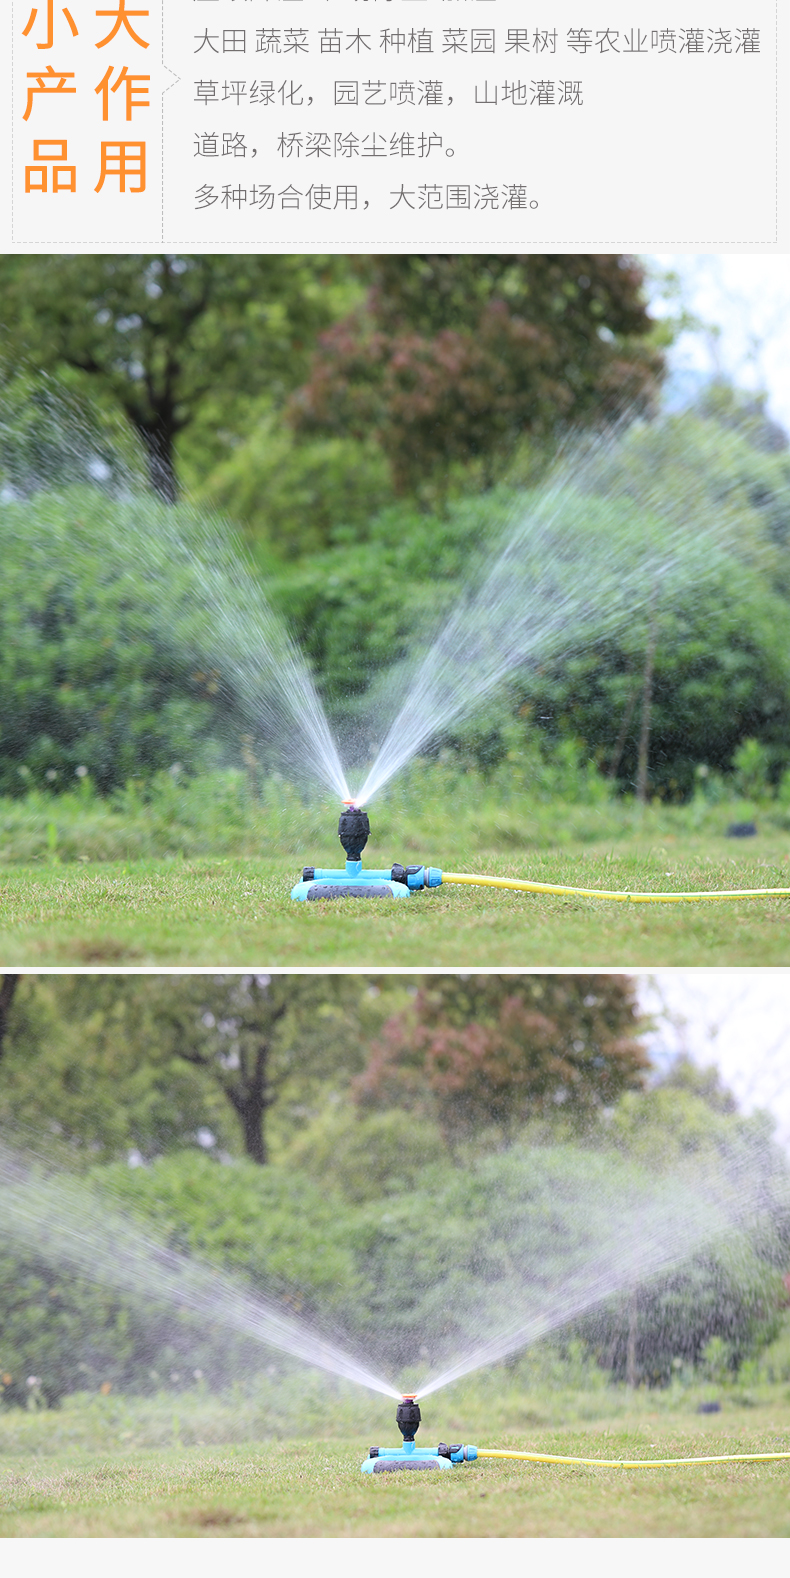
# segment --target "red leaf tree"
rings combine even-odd
[[[367,1068],[353,1083],[357,1103],[376,1107],[399,1106],[437,1118],[450,1139],[493,1125],[506,1134],[529,1119],[562,1109],[576,1123],[582,1124],[598,1109],[611,1105],[625,1089],[641,1087],[649,1061],[639,1039],[640,1023],[634,982],[625,976],[437,976],[424,979],[411,1008],[391,1018],[372,1048]]]
[[[405,494],[458,461],[483,460],[487,482],[493,480],[497,460],[524,433],[544,434],[561,422],[589,422],[652,406],[662,370],[662,359],[649,337],[654,328],[645,304],[643,270],[635,260],[617,255],[391,256],[367,260],[371,284],[364,308],[341,320],[320,337],[309,380],[295,395],[289,412],[299,430],[349,432],[360,438],[374,435],[389,458],[396,490]]]

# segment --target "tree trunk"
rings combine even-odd
[[[613,782],[616,778],[626,741],[638,694],[638,685],[635,685],[628,700],[623,716],[620,729],[612,755],[607,775],[608,779]]]
[[[264,1129],[264,1115],[268,1103],[257,1093],[246,1093],[235,1106],[241,1121],[245,1151],[248,1158],[259,1165],[266,1165],[268,1158]]]
[[[173,449],[173,434],[165,424],[160,421],[155,427],[146,427],[136,424],[145,448],[149,480],[153,491],[168,504],[174,504],[178,498],[178,486],[175,471]]]
[[[268,1074],[271,1045],[267,1035],[260,1035],[256,1046],[252,1067],[246,1066],[246,1058],[242,1056],[241,1075],[238,1085],[233,1089],[226,1087],[226,1092],[236,1111],[241,1123],[245,1154],[258,1165],[267,1165],[268,1157],[264,1123],[266,1111],[274,1103],[274,1094],[269,1086]]]
[[[651,603],[650,617],[642,693],[642,710],[638,757],[636,793],[638,801],[643,805],[647,804],[649,747],[654,667],[657,641],[657,624],[656,597],[654,593]]]
[[[2,1058],[5,1048],[5,1040],[7,1032],[8,1017],[20,976],[16,974],[5,974],[0,985],[0,1059]]]
[[[626,1363],[626,1383],[629,1388],[636,1388],[638,1375],[637,1368],[637,1339],[638,1317],[637,1294],[633,1291],[629,1303],[629,1320]]]

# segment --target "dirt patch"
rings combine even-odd
[[[220,1526],[226,1526],[243,1522],[243,1519],[229,1509],[219,1507],[206,1509],[195,1514],[193,1520],[197,1525],[205,1527]]]
[[[131,959],[141,957],[141,950],[112,937],[87,939],[74,945],[74,953],[87,963],[111,960]]]

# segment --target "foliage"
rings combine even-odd
[[[754,738],[745,738],[733,754],[732,761],[736,786],[742,794],[752,799],[765,799],[770,791],[771,751],[763,742]]]
[[[343,435],[296,442],[292,430],[277,423],[267,411],[251,432],[206,478],[197,495],[199,501],[220,509],[242,525],[260,556],[267,551],[288,562],[328,548],[334,543],[366,537],[370,522],[392,498],[386,459],[373,442],[362,443]]]
[[[155,1393],[163,1383],[188,1387],[203,1373],[219,1388],[260,1361],[260,1349],[214,1322],[158,1300],[154,1287],[141,1287],[137,1294],[117,1293],[83,1277],[33,1246],[5,1247],[0,1257],[0,1372],[8,1376],[2,1400],[16,1405],[29,1399],[28,1375],[36,1378],[35,1396],[51,1406],[68,1392],[101,1386]],[[197,1253],[229,1272],[243,1267],[248,1285],[263,1281],[268,1291],[309,1316],[317,1305],[333,1304],[339,1286],[353,1293],[355,1268],[334,1212],[318,1188],[296,1175],[251,1167],[222,1168],[195,1155],[161,1160],[154,1169],[104,1168],[98,1176],[99,1201],[114,1211],[120,1206],[147,1222],[148,1228],[180,1251]]]
[[[781,1325],[782,1285],[778,1265],[767,1262],[741,1238],[733,1244],[696,1255],[691,1264],[638,1290],[628,1299],[621,1299],[580,1322],[577,1330],[615,1380],[624,1380],[631,1370],[633,1384],[666,1385],[684,1365],[699,1366],[715,1381],[736,1374],[743,1364],[775,1339]],[[719,1367],[711,1377],[711,1358],[716,1353]],[[629,1343],[633,1349],[629,1365]]]
[[[250,976],[25,976],[10,1010],[0,1086],[0,1123],[42,1136],[72,1165],[135,1155],[141,1161],[190,1145],[265,1159],[268,1128],[280,1150],[324,1103],[333,1086],[340,1092],[364,1063],[364,1043],[400,996],[397,984],[381,990],[364,977],[308,975]]]
[[[743,738],[758,739],[770,751],[769,780],[774,786],[786,768],[790,692],[785,525],[790,518],[790,471],[786,452],[754,448],[743,434],[706,416],[687,414],[632,428],[612,455],[603,455],[581,488],[563,487],[554,511],[574,543],[581,518],[601,551],[635,520],[673,542],[673,552],[707,541],[711,546],[704,570],[675,577],[658,601],[649,766],[652,791],[673,800],[690,796],[697,766],[726,773]],[[421,516],[408,506],[391,508],[372,524],[368,541],[320,555],[275,580],[272,592],[314,664],[339,724],[365,731],[378,709],[380,689],[412,664],[440,622],[481,574],[496,543],[511,529],[514,514],[528,511],[541,489],[518,491],[502,486],[485,496],[450,505],[444,518]],[[486,750],[527,750],[530,733],[545,731],[553,742],[571,741],[625,790],[635,782],[649,620],[636,615],[605,635],[568,627],[562,652],[539,655],[534,667],[513,674],[501,697],[481,708],[472,725],[429,744],[432,750],[480,736]],[[507,714],[518,732],[506,738]]]
[[[790,761],[787,742],[790,725],[790,651],[786,636],[786,602],[764,586],[754,572],[734,564],[711,579],[703,591],[691,588],[660,615],[652,694],[649,780],[651,792],[669,800],[685,800],[693,793],[697,767],[722,774],[730,770],[745,738],[754,739],[761,754],[761,773],[736,774],[736,788],[742,793],[763,794]],[[604,771],[613,772],[621,790],[630,790],[636,782],[646,631],[636,619],[622,638],[597,642],[587,651],[546,666],[544,672],[528,679],[524,688],[529,716],[540,718],[554,741],[569,737],[584,743]],[[733,580],[739,582],[737,602],[732,595]]]
[[[93,488],[0,505],[0,533],[7,587],[0,630],[0,793],[22,793],[28,785],[64,785],[80,767],[102,792],[180,764],[190,772],[218,761],[219,741],[238,758],[254,722],[235,669],[249,654],[220,649],[199,559],[206,554],[233,607],[245,575],[227,530],[193,510],[163,511],[141,496],[109,499]],[[603,552],[612,532],[636,518],[639,501],[660,492],[664,502],[650,529],[685,520],[690,543],[706,539],[716,517],[725,543],[696,584],[679,587],[660,609],[653,690],[650,777],[654,791],[673,799],[690,796],[700,767],[722,775],[746,738],[768,751],[763,776],[775,788],[787,767],[790,671],[784,584],[786,554],[780,529],[788,498],[787,456],[753,448],[740,432],[689,416],[631,430],[615,461],[603,463],[594,497],[567,491],[561,502],[573,540],[581,520]],[[396,685],[483,566],[493,545],[536,495],[502,486],[484,498],[462,499],[440,519],[401,505],[387,507],[371,524],[365,541],[349,541],[278,572],[267,588],[314,669],[338,730],[363,742],[376,734],[384,689]],[[486,769],[521,756],[535,778],[537,741],[548,734],[550,758],[558,763],[562,749],[610,774],[626,789],[635,777],[646,639],[645,623],[636,617],[605,638],[567,632],[566,651],[518,674],[470,720],[427,744],[428,753],[446,748]]]
[[[200,643],[211,640],[205,625],[201,634],[199,571],[188,564],[171,562],[169,584],[162,586],[154,553],[141,563],[141,539],[154,543],[160,524],[156,507],[146,500],[111,502],[94,490],[73,490],[61,497],[38,495],[32,500],[0,506],[0,529],[5,591],[0,626],[0,790],[19,794],[32,785],[62,784],[87,773],[104,793],[137,774],[147,775],[179,763],[192,767],[212,761],[207,738],[216,729],[227,699],[199,668]],[[189,536],[191,519],[186,513],[182,525]],[[163,617],[163,599],[171,617]]]
[[[25,976],[17,991],[9,1020],[0,1080],[0,1122],[4,1130],[16,1130],[24,1138],[31,1135],[70,1168],[91,1165],[136,1153],[147,1156],[194,1143],[199,1130],[211,1130],[221,1147],[235,1145],[234,1123],[211,1079],[179,1059],[172,1050],[158,1042],[149,978],[64,975],[45,977]]]
[[[639,1024],[635,987],[630,978],[613,976],[563,977],[533,975],[521,977],[489,976],[435,976],[422,983],[413,1007],[389,1020],[378,1043],[373,1046],[367,1068],[354,1083],[356,1098],[362,1105],[400,1106],[437,1117],[445,1132],[458,1138],[492,1126],[507,1133],[530,1118],[561,1108],[571,1120],[583,1125],[597,1109],[612,1104],[624,1089],[641,1085],[648,1059],[637,1039]]]
[[[656,841],[707,837],[714,861],[724,857],[716,847],[729,823],[759,817],[761,831],[769,835],[790,828],[790,770],[774,798],[756,801],[737,798],[729,782],[718,775],[696,776],[694,797],[683,806],[656,800],[645,812],[626,796],[620,797],[570,739],[552,749],[547,739],[512,746],[499,766],[480,772],[474,759],[487,747],[482,738],[457,738],[438,760],[418,760],[400,777],[395,792],[375,803],[374,836],[383,860],[406,856],[455,865],[459,860],[549,850],[556,852],[572,845],[622,845],[635,836]],[[324,804],[308,805],[275,775],[261,781],[233,768],[190,777],[161,772],[147,782],[133,781],[106,799],[96,795],[88,778],[76,790],[57,793],[36,790],[0,799],[0,859],[6,867],[17,865],[62,870],[74,865],[163,859],[167,861],[238,857],[287,860],[289,873],[321,850],[331,864],[334,830]],[[610,886],[611,875],[603,867],[586,877]]]
[[[131,486],[141,487],[143,480],[136,450],[119,412],[74,390],[62,377],[16,365],[11,372],[0,369],[0,491],[2,499],[25,497],[41,490],[53,491],[71,486],[89,486],[114,496]]]
[[[246,1157],[261,1165],[268,1160],[266,1116],[288,1087],[304,1115],[308,1109],[303,1105],[320,1090],[324,1097],[327,1079],[345,1080],[362,1059],[362,1038],[365,1016],[359,1011],[367,983],[355,976],[277,975],[261,974],[161,978],[155,991],[154,1016],[158,1044],[189,1064],[205,1071],[225,1096],[239,1121]]]
[[[150,1166],[94,1167],[83,1217],[89,1233],[91,1212],[123,1210],[158,1241],[206,1260],[296,1311],[385,1369],[415,1373],[419,1361],[434,1370],[453,1352],[468,1352],[502,1326],[502,1311],[555,1315],[554,1345],[577,1339],[606,1371],[620,1376],[634,1345],[637,1379],[665,1385],[687,1367],[710,1362],[712,1338],[725,1344],[728,1374],[779,1331],[787,1248],[786,1167],[767,1147],[752,1153],[764,1173],[765,1218],[758,1233],[735,1232],[691,1256],[683,1251],[683,1189],[695,1187],[696,1171],[679,1174],[670,1144],[663,1167],[651,1157],[646,1168],[601,1140],[591,1146],[517,1143],[508,1150],[455,1164],[432,1143],[428,1126],[415,1124],[413,1136],[428,1146],[421,1163],[406,1152],[411,1184],[398,1192],[390,1172],[377,1199],[354,1174],[374,1138],[370,1119],[362,1119],[357,1137],[343,1124],[346,1162],[334,1161],[331,1181],[288,1164],[261,1169],[245,1161],[222,1165],[193,1151],[162,1158]],[[122,1296],[95,1289],[50,1263],[39,1246],[5,1246],[0,1272],[0,1372],[11,1375],[6,1400],[23,1401],[20,1376],[35,1375],[44,1401],[106,1381],[131,1391],[155,1392],[164,1378],[189,1387],[198,1368],[218,1387],[261,1368],[270,1358],[212,1323],[164,1308],[146,1287]],[[656,1189],[665,1193],[665,1213],[677,1199],[678,1264],[601,1304],[610,1260],[616,1272],[639,1248],[638,1233]],[[590,1285],[591,1309],[561,1326],[564,1291]],[[740,1143],[737,1118],[727,1117],[731,1153]],[[707,1162],[698,1181],[706,1188],[715,1174]],[[654,1108],[654,1124],[659,1138],[666,1115]]]
[[[450,1160],[444,1137],[438,1125],[400,1108],[364,1113],[349,1103],[336,1102],[328,1106],[298,1133],[283,1158],[283,1164],[305,1173],[354,1204],[397,1194],[419,1184],[422,1173],[437,1160]]]
[[[245,1160],[226,1166],[194,1153],[161,1158],[149,1167],[129,1168],[121,1164],[94,1173],[98,1195],[145,1224],[173,1247],[244,1277],[251,1287],[276,1296],[307,1319],[326,1308],[333,1313],[352,1304],[359,1283],[348,1240],[348,1226],[332,1194],[296,1170],[274,1166],[262,1169]]]
[[[31,1247],[24,1251],[5,1247],[0,1250],[0,1304],[2,1333],[0,1337],[0,1400],[7,1406],[53,1406],[69,1393],[108,1384],[140,1390],[151,1358],[150,1337],[126,1302],[110,1291],[55,1267]],[[173,1349],[163,1356],[172,1363]]]
[[[0,266],[0,311],[8,350],[27,356],[37,369],[71,369],[122,408],[146,449],[152,486],[167,500],[175,499],[174,445],[178,435],[194,421],[202,405],[223,386],[234,390],[222,403],[228,416],[239,402],[264,390],[281,395],[294,385],[306,363],[304,345],[346,299],[340,287],[346,272],[343,262],[308,255],[246,254],[85,254],[6,257]]]
[[[361,438],[373,433],[390,461],[396,492],[413,492],[420,482],[455,462],[482,456],[492,465],[522,431],[550,432],[559,419],[577,422],[651,404],[661,370],[661,358],[646,340],[652,326],[644,304],[642,271],[634,259],[617,256],[476,255],[472,256],[395,256],[375,258],[366,306],[322,334],[309,379],[292,400],[293,419],[302,429],[350,432]]]

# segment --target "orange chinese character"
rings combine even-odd
[[[138,193],[145,191],[146,175],[146,161],[145,152],[146,146],[144,142],[101,142],[101,170],[99,182],[95,188],[96,193],[101,190],[108,176],[119,178],[119,192],[126,192],[126,176],[138,177],[140,183],[136,186],[130,186],[129,192]]]
[[[126,121],[132,120],[132,112],[134,108],[150,107],[150,100],[137,97],[137,93],[147,93],[147,88],[138,88],[136,84],[150,83],[150,75],[130,74],[127,67],[123,67],[115,83],[110,88],[110,80],[113,69],[111,65],[95,89],[96,94],[102,94],[103,104],[102,120],[108,121],[109,91],[115,93],[125,82]]]
[[[34,164],[25,168],[25,192],[48,192],[48,166],[51,166],[53,193],[63,191],[76,192],[76,167],[63,163],[67,158],[67,140],[33,140],[33,154]]]
[[[126,10],[126,0],[118,0],[118,8],[114,10],[96,10],[96,16],[115,17],[115,24],[108,35],[94,47],[102,48],[115,37],[123,25],[134,42],[145,48],[149,47],[148,43],[140,38],[134,30],[128,18],[149,16],[148,10]]]
[[[47,0],[47,38],[45,43],[37,43],[37,49],[48,49],[53,47],[54,33],[54,0]],[[35,6],[32,10],[26,26],[23,30],[23,36],[28,36],[34,25],[38,14],[38,10]],[[68,23],[73,37],[78,36],[78,30],[68,9],[63,5],[62,11]]]
[[[63,93],[70,94],[76,93],[75,87],[65,87],[67,79],[73,79],[75,74],[71,72],[57,72],[49,63],[45,70],[38,72],[30,72],[26,75],[35,81],[38,86],[29,85],[26,110],[23,117],[26,121],[31,113],[34,95],[38,93],[55,94]]]

